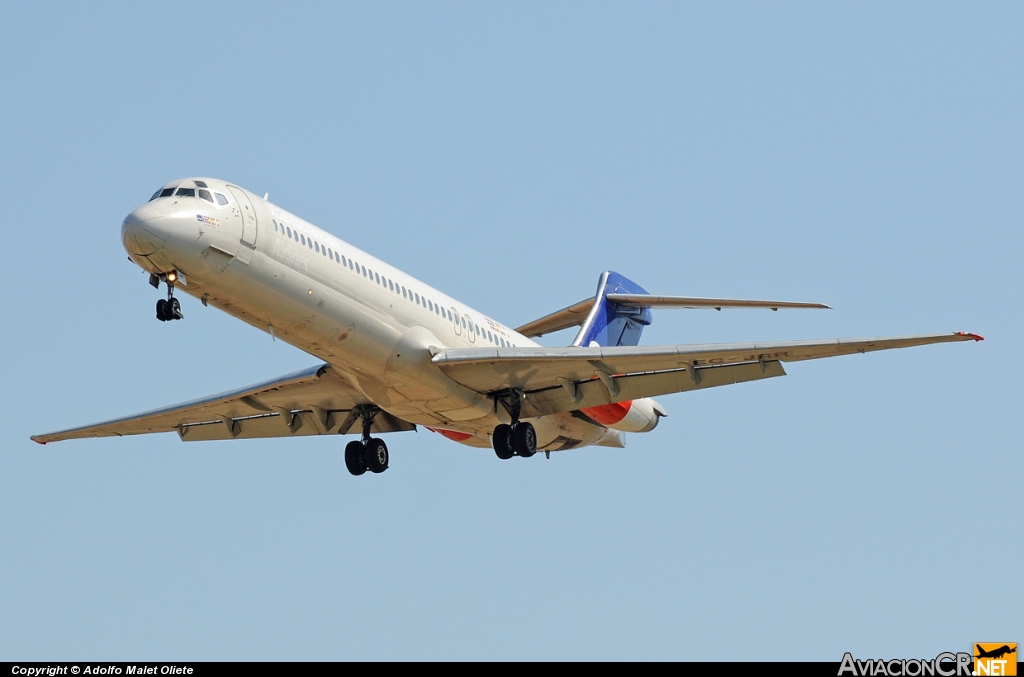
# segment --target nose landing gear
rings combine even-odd
[[[162,322],[184,319],[179,302],[173,295],[174,289],[174,282],[177,277],[177,273],[173,272],[163,276],[163,278],[167,286],[167,294],[168,298],[159,300],[156,305],[156,318]],[[150,282],[154,287],[158,287],[159,279],[156,275],[150,275]]]

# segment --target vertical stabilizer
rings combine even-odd
[[[613,271],[604,271],[599,279],[594,305],[580,329],[572,345],[586,347],[594,345],[607,347],[616,346],[638,346],[644,326],[651,324],[652,316],[650,308],[627,307],[608,301],[606,295],[615,293],[628,294],[649,294],[646,290],[636,283]]]

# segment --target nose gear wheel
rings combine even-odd
[[[183,314],[178,300],[173,296],[174,284],[166,279],[168,299],[160,299],[156,305],[156,316],[159,321],[163,322],[183,319]],[[153,277],[156,276],[151,276],[151,284]]]

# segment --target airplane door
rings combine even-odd
[[[255,248],[258,222],[255,210],[245,191],[233,186],[228,186],[229,189],[239,206],[241,213],[243,226],[241,240],[245,244],[251,247]]]
[[[453,307],[452,306],[451,311],[454,318],[454,330],[456,335],[461,335],[462,331],[460,320],[460,315],[457,308]]]

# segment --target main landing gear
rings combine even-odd
[[[496,426],[492,435],[492,444],[498,458],[505,460],[509,459],[516,455],[527,458],[533,456],[537,450],[537,438],[534,426],[527,422],[519,422],[512,425],[502,424]]]
[[[177,278],[177,274],[173,271],[163,276],[163,278],[167,286],[167,300],[161,299],[156,303],[156,318],[162,322],[184,319],[181,309],[179,301],[173,296],[174,288],[174,282]],[[155,275],[150,275],[150,284],[155,287],[158,287],[160,278]]]
[[[532,457],[537,451],[537,437],[535,428],[531,423],[519,421],[521,406],[521,395],[514,391],[506,402],[505,398],[499,401],[507,409],[512,419],[512,424],[498,424],[492,434],[492,444],[498,458],[504,460],[511,459],[515,454],[525,458]]]
[[[345,450],[345,463],[348,470],[354,476],[362,475],[368,470],[374,473],[383,473],[389,466],[389,454],[388,449],[384,441],[378,438],[370,438],[370,432],[373,420],[379,409],[366,407],[362,415],[362,439],[347,443]]]

